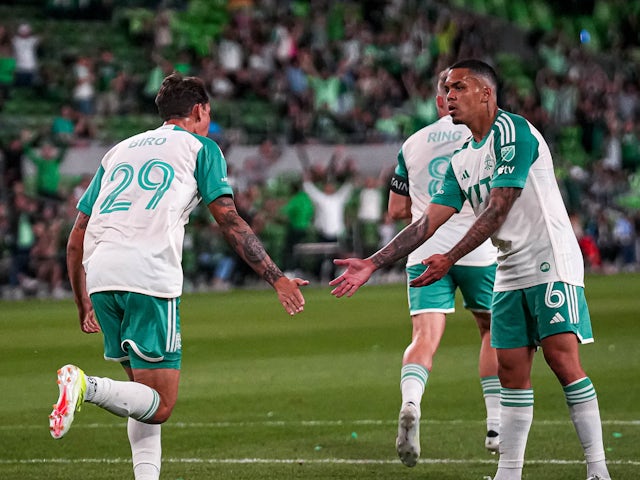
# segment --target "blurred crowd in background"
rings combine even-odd
[[[152,103],[163,76],[175,70],[204,79],[212,99],[212,136],[227,154],[237,145],[255,145],[255,153],[245,159],[241,168],[229,167],[238,210],[257,232],[276,262],[289,272],[325,282],[333,273],[330,258],[339,255],[369,255],[404,227],[386,217],[388,183],[396,158],[374,175],[366,167],[367,159],[346,155],[344,144],[397,144],[418,129],[436,120],[434,75],[457,59],[476,57],[493,64],[501,78],[500,105],[529,119],[543,134],[553,150],[558,179],[590,272],[637,271],[640,264],[640,28],[633,2],[564,2],[564,12],[550,12],[546,2],[512,3],[531,10],[513,13],[514,19],[496,14],[497,0],[444,3],[433,1],[196,1],[98,2],[94,0],[52,1],[3,6],[19,13],[0,23],[0,137],[2,182],[0,188],[0,283],[4,299],[38,296],[68,297],[65,261],[66,237],[75,218],[77,203],[91,177],[60,173],[69,149],[82,149],[95,144],[108,145],[159,123]],[[198,208],[188,224],[184,255],[186,290],[224,289],[253,284],[256,280],[221,238],[205,207]],[[265,173],[280,161],[283,146],[296,146],[301,168],[270,179]],[[336,145],[331,159],[309,159],[305,147],[315,144]],[[402,279],[403,262],[384,274],[390,279]]]

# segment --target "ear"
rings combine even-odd
[[[492,95],[492,90],[490,87],[484,86],[483,88],[482,103],[488,103]]]
[[[436,105],[438,109],[444,109],[446,105],[446,103],[445,98],[441,95],[437,95],[435,99],[436,101]]]
[[[192,119],[196,122],[200,122],[202,115],[202,105],[198,104],[195,104],[192,109],[191,115]]]

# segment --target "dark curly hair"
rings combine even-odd
[[[160,116],[164,121],[176,118],[184,118],[189,116],[193,107],[197,104],[207,104],[209,100],[204,83],[200,78],[191,76],[186,77],[177,72],[173,72],[163,80],[155,100],[156,105]]]

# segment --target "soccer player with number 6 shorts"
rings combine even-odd
[[[584,265],[582,255],[559,190],[548,145],[536,128],[523,117],[500,109],[497,104],[498,77],[492,67],[484,62],[472,59],[458,62],[450,67],[444,84],[449,113],[454,123],[468,126],[473,137],[453,155],[442,184],[420,218],[400,232],[391,242],[367,259],[334,260],[336,264],[347,268],[343,274],[330,282],[335,296],[353,295],[377,268],[386,266],[403,257],[429,238],[468,201],[478,217],[463,238],[444,253],[432,255],[422,261],[426,271],[411,282],[411,286],[419,287],[431,284],[443,277],[458,260],[490,238],[499,251],[492,307],[491,344],[497,349],[501,389],[500,436],[498,470],[493,480],[521,480],[526,443],[533,418],[533,392],[531,374],[534,353],[540,345],[546,361],[561,385],[571,418],[584,452],[588,480],[609,480],[610,476],[606,465],[599,409],[595,387],[581,366],[578,344],[593,342],[590,317],[584,293]]]

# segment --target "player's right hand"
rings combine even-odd
[[[304,286],[309,284],[309,281],[298,278],[290,279],[284,275],[276,281],[273,285],[278,295],[279,301],[285,309],[290,315],[294,315],[303,311],[304,309],[305,300],[301,292],[299,287]]]

